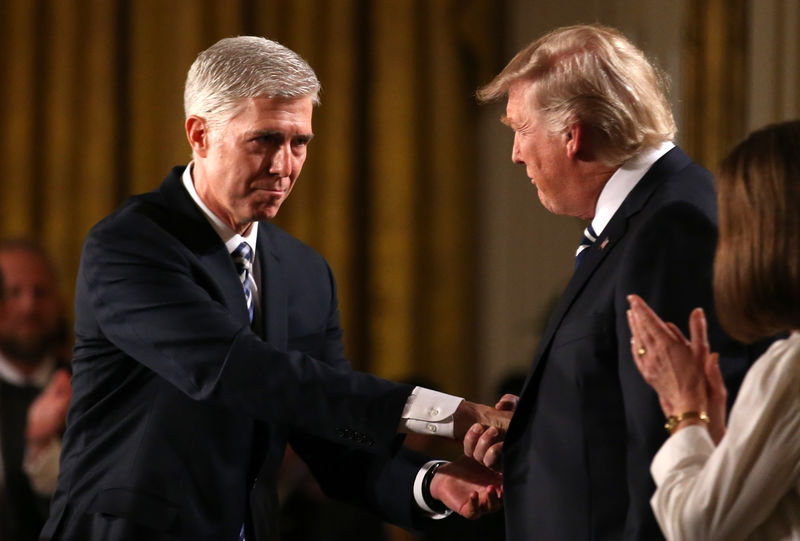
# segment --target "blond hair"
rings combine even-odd
[[[556,29],[535,41],[519,52],[491,82],[477,92],[478,99],[485,102],[504,97],[512,85],[519,81],[530,82],[529,97],[532,106],[538,108],[551,132],[562,132],[575,122],[591,129],[599,136],[599,148],[595,149],[600,160],[609,165],[621,164],[639,152],[673,139],[676,132],[675,122],[666,96],[667,78],[645,56],[642,52],[617,30],[599,25],[580,25]]]

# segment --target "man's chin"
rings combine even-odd
[[[549,212],[553,214],[558,214],[557,209],[553,206],[551,201],[542,195],[541,191],[539,191],[538,195],[540,202],[545,209]]]
[[[54,345],[52,341],[45,338],[42,338],[37,340],[24,342],[7,340],[0,340],[0,353],[9,358],[17,362],[30,365],[36,365],[53,349]]]
[[[552,200],[547,198],[543,198],[540,193],[539,199],[544,208],[552,214],[560,216],[568,216],[579,217],[574,213],[572,212],[570,208],[566,207],[563,205],[558,205]]]
[[[278,213],[279,208],[280,210],[280,204],[276,205],[270,205],[262,207],[256,210],[253,214],[252,221],[266,221],[274,219]]]

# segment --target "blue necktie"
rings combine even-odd
[[[252,266],[253,254],[252,250],[246,242],[242,242],[231,254],[242,285],[248,310],[250,323],[252,324],[254,312],[253,296],[251,291],[249,278],[252,272]]]
[[[246,242],[241,242],[231,254],[237,273],[242,284],[248,311],[250,323],[252,324],[254,312],[253,297],[250,287],[249,279],[252,269],[253,251]],[[245,541],[245,534],[244,525],[242,525],[237,541]]]
[[[583,256],[588,248],[597,240],[597,235],[591,225],[590,223],[585,230],[583,236],[579,245],[577,249],[576,254],[575,269],[577,269]]]

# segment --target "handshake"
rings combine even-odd
[[[504,438],[513,413],[517,405],[518,397],[507,393],[498,402],[494,408],[464,400],[458,407],[454,415],[454,438],[463,444],[464,454],[455,460],[440,467],[430,481],[429,489],[430,496],[466,518],[477,518],[485,514],[497,511],[502,507],[502,451]]]

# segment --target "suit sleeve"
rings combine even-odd
[[[629,345],[631,336],[626,317],[628,306],[626,295],[633,293],[639,294],[665,321],[673,321],[688,336],[687,326],[689,314],[694,307],[701,306],[709,316],[709,324],[713,335],[717,335],[711,293],[712,267],[717,235],[716,225],[702,211],[687,203],[674,203],[645,218],[647,223],[639,225],[625,255],[616,290],[616,337],[618,345],[618,371],[623,397],[627,434],[627,453],[626,460],[629,501],[624,539],[659,539],[661,535],[649,505],[655,487],[649,472],[650,462],[667,435],[663,427],[664,419],[655,391],[644,381],[633,361]]]
[[[414,480],[422,465],[431,458],[401,446],[403,436],[398,435],[395,443],[399,446],[395,452],[377,454],[351,448],[305,433],[294,431],[290,435],[289,444],[308,466],[320,486],[328,497],[347,502],[367,510],[384,520],[413,531],[421,529],[424,520],[414,502],[412,491]],[[350,363],[343,355],[342,332],[340,327],[335,282],[332,273],[328,270],[332,294],[331,311],[328,317],[325,344],[320,360],[339,370],[351,371]]]
[[[117,351],[107,351],[103,345],[82,341],[85,348],[75,352],[76,360],[92,361],[94,356],[102,361],[132,359],[151,370],[194,400],[215,402],[242,415],[291,427],[324,439],[340,441],[349,446],[381,450],[393,446],[401,412],[411,390],[410,386],[396,384],[367,374],[334,368],[298,351],[280,351],[254,334],[247,324],[238,323],[223,303],[212,274],[199,267],[192,253],[154,221],[128,213],[105,222],[90,233],[83,251],[76,293],[76,319],[98,325],[99,332]],[[358,441],[341,437],[346,431],[363,435]]]
[[[402,446],[394,453],[381,455],[348,448],[304,434],[294,434],[290,439],[291,446],[310,468],[315,478],[327,496],[359,506],[375,514],[383,520],[413,531],[423,529],[428,520],[423,517],[415,503],[412,490],[415,476],[430,457]]]

